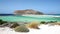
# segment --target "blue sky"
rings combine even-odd
[[[60,14],[60,0],[0,0],[0,14],[11,14],[16,10],[21,10],[30,9],[37,10],[46,14]]]

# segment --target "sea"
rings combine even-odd
[[[47,21],[56,21],[60,22],[60,14],[53,14],[41,15],[20,15],[8,14],[0,14],[0,19],[5,20],[3,21],[14,22],[33,22],[38,21],[36,22]]]

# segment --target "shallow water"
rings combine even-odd
[[[49,16],[45,15],[44,16],[42,15],[35,16],[37,15],[29,16],[25,16],[27,15],[23,16],[0,16],[0,20],[1,19],[5,21],[9,21],[14,22],[16,21],[21,22],[19,21],[27,22],[36,21],[40,22],[41,21],[59,21],[60,23],[60,17],[52,17],[50,14]]]

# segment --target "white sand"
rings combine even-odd
[[[15,32],[15,31],[7,27],[3,28],[0,28],[0,34],[60,34],[60,26],[56,25],[58,26],[51,26],[45,25],[41,25],[40,27],[39,25],[40,29],[39,30],[35,29],[28,29],[31,31],[27,33],[17,32]]]
[[[48,17],[46,18],[51,17],[60,17],[60,16],[50,15],[21,15],[24,16],[35,17],[39,18],[46,17],[44,18]]]

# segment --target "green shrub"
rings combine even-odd
[[[1,22],[2,22],[1,18],[0,21]]]
[[[41,21],[40,24],[45,24],[46,22],[45,21]]]
[[[48,23],[56,23],[58,21],[51,21]]]
[[[50,23],[54,23],[54,21],[50,21]]]
[[[27,27],[23,26],[17,26],[17,27],[13,29],[17,32],[29,32],[29,29]]]
[[[2,24],[2,20],[0,18],[0,26]]]
[[[7,21],[0,20],[0,25],[7,23]]]

